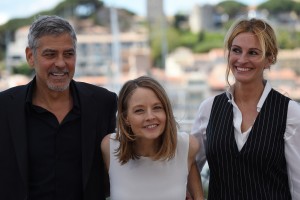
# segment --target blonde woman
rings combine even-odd
[[[274,30],[266,21],[259,19],[242,19],[233,24],[229,31],[225,40],[225,49],[227,53],[228,66],[227,71],[227,81],[230,70],[232,72],[235,82],[229,86],[229,90],[217,96],[208,98],[201,104],[191,132],[199,139],[200,143],[204,143],[206,154],[199,154],[197,159],[200,169],[206,159],[208,161],[210,172],[208,200],[263,200],[267,199],[278,200],[300,199],[300,108],[299,104],[273,89],[268,81],[263,76],[264,70],[269,69],[277,60],[278,49]]]

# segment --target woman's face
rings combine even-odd
[[[164,131],[166,123],[166,114],[163,106],[161,102],[158,98],[156,94],[150,89],[146,88],[142,88],[140,87],[135,90],[130,98],[128,102],[127,122],[131,127],[132,131],[137,138],[137,139],[156,140],[161,136]]]
[[[271,63],[270,58],[266,58],[262,59],[263,55],[257,36],[252,33],[246,32],[245,33],[241,33],[235,37],[232,43],[229,54],[229,65],[232,72],[235,78],[236,82],[241,83],[253,83],[257,82],[261,83],[263,79],[263,70],[269,67]]]

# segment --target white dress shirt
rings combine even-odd
[[[284,136],[285,146],[285,156],[287,164],[287,168],[289,180],[289,184],[291,195],[293,200],[300,200],[300,104],[292,100],[289,102],[287,115],[286,128]],[[214,97],[211,97],[204,100],[201,104],[196,115],[196,118],[192,127],[191,134],[195,135],[198,139],[201,145],[199,152],[197,156],[197,162],[200,172],[206,161],[205,151],[206,137],[206,128],[208,124]],[[228,101],[232,103],[233,107],[233,114],[234,134],[237,145],[240,151],[247,140],[252,127],[251,127],[246,131],[242,133],[241,131],[242,115],[234,100],[233,95],[233,91],[228,90],[226,93],[228,97]],[[271,90],[271,85],[267,82],[265,86],[264,90],[257,105],[257,110],[259,113],[268,95]]]

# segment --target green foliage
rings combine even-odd
[[[1,76],[1,70],[2,72],[5,68],[5,62],[4,61],[0,61],[0,78]]]
[[[209,33],[205,35],[205,40],[210,41],[215,41],[224,43],[223,42],[225,34],[224,32],[220,31],[216,32],[207,32]]]
[[[86,15],[78,15],[75,17],[81,18],[85,18],[92,17],[96,10],[102,8],[104,4],[102,1],[96,0],[65,0],[60,3],[52,10],[53,14],[54,14],[65,17],[70,16],[75,14],[76,15],[75,9],[79,7],[77,6],[86,6],[86,8],[91,9],[92,9],[90,13],[86,13]]]
[[[213,48],[222,48],[224,39],[225,33],[221,31],[217,32],[208,32],[210,31],[204,32],[204,31],[197,34],[193,33],[189,31],[181,31],[175,28],[169,28],[166,35],[168,48],[168,52],[174,51],[178,47],[183,46],[192,49],[196,53],[200,53],[207,52]],[[162,39],[161,35],[156,35],[156,37],[152,37],[152,39],[150,42],[152,59],[153,59],[156,66],[161,66],[162,60]]]
[[[216,8],[218,12],[228,14],[230,18],[232,18],[236,16],[241,13],[243,13],[247,11],[247,5],[244,4],[236,1],[228,0],[227,1],[223,1],[216,5]]]
[[[168,28],[164,36],[162,32],[156,30],[157,34],[151,36],[150,43],[152,59],[156,65],[161,66],[162,60],[162,52],[163,38],[167,39],[167,45],[168,53],[180,46],[188,47],[196,53],[208,52],[212,48],[218,48],[223,47],[223,42],[225,35],[225,30],[227,30],[232,23],[232,19],[238,15],[244,13],[248,10],[246,5],[237,1],[229,0],[224,0],[215,6],[215,10],[220,14],[228,14],[230,20],[222,26],[224,27],[217,32],[203,31],[197,34],[188,31],[187,26],[188,16],[181,14],[175,14],[172,26]],[[74,16],[75,12],[75,8],[79,5],[92,5],[96,9],[101,9],[104,5],[103,1],[99,0],[64,0],[51,10],[46,10],[26,18],[18,19],[12,19],[0,27],[0,61],[4,58],[5,39],[8,32],[11,38],[13,37],[15,30],[23,26],[31,24],[34,19],[37,15],[50,15],[55,14],[63,17]],[[267,9],[271,14],[275,15],[281,12],[286,12],[293,11],[300,15],[300,3],[290,0],[268,0],[258,6],[258,9]],[[300,46],[300,33],[292,30],[280,30],[277,34],[279,46],[282,49],[292,49]],[[25,64],[14,69],[14,73],[31,74],[32,70]],[[129,26],[130,18],[121,17],[120,22],[120,26]],[[89,16],[84,16],[93,20],[95,24],[99,24],[95,12],[91,12]],[[122,13],[126,12],[130,15],[134,15],[130,11],[122,10]]]
[[[77,5],[92,5],[95,9],[95,10],[100,8],[104,5],[102,1],[100,0],[65,0],[60,3],[54,8],[50,10],[44,10],[26,18],[15,18],[10,20],[5,24],[0,26],[0,52],[3,52],[5,47],[5,40],[7,32],[10,34],[10,38],[13,38],[15,32],[19,27],[30,25],[36,17],[36,16],[43,15],[56,15],[64,17],[71,16],[75,14],[74,11]],[[4,58],[2,53],[0,53],[0,61]],[[93,17],[91,16],[95,13],[91,13],[89,17]]]
[[[175,14],[174,18],[173,27],[177,29],[180,29],[182,24],[183,23],[185,23],[186,22],[188,17],[186,15],[182,14]]]
[[[22,74],[27,76],[31,76],[34,72],[34,69],[30,68],[28,64],[26,63],[24,63],[18,66],[13,68],[12,71],[13,74]]]
[[[9,20],[7,23],[1,26],[0,27],[0,31],[1,33],[6,31],[7,30],[14,31],[19,28],[26,25],[30,24],[33,20],[33,17],[30,17],[26,18],[17,18]]]
[[[223,42],[212,40],[210,41],[206,40],[206,41],[199,43],[198,43],[194,46],[193,51],[196,53],[202,53],[209,52],[211,49],[216,48],[222,48],[223,46]]]
[[[259,11],[260,10],[264,9],[268,10],[271,14],[275,15],[280,12],[289,12],[294,11],[298,14],[300,14],[300,3],[294,1],[288,0],[270,0],[268,1],[267,1],[258,6]]]
[[[199,42],[195,45],[194,45],[193,50],[196,54],[197,53],[209,52],[210,49],[215,48],[221,48],[223,47],[224,33],[220,32],[200,32],[199,35],[201,36]]]
[[[181,33],[181,37],[179,39],[179,44],[180,42],[179,46],[185,46],[183,47],[193,48],[196,43],[197,43],[199,39],[198,40],[198,35],[187,31]]]
[[[296,48],[300,46],[300,33],[298,32],[293,31],[289,31],[281,29],[281,30],[278,31],[277,36],[278,41],[278,45],[280,49],[292,49]]]
[[[167,30],[167,34],[168,48],[169,50],[173,50],[181,45],[181,43],[179,39],[180,37],[181,39],[182,35],[181,33],[178,29],[170,28]]]
[[[201,42],[205,39],[205,33],[206,32],[202,31],[198,34],[198,41]]]
[[[162,51],[163,39],[166,39],[167,40],[166,45],[167,43],[168,52],[169,52],[173,50],[179,46],[181,44],[179,39],[181,36],[180,32],[178,29],[170,28],[166,30],[166,33],[165,38],[163,37],[163,33],[160,31],[153,31],[152,34],[150,42],[152,60],[154,60],[154,64],[157,66],[163,67],[162,66]]]
[[[196,34],[189,32],[184,32],[182,35],[179,40],[180,41],[180,45],[178,46],[184,46],[190,48],[195,52],[206,52],[210,50],[212,48],[217,48],[222,47],[223,43],[224,35],[220,32],[209,32],[201,31],[200,33]]]

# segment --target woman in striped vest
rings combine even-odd
[[[271,65],[276,63],[278,51],[276,37],[273,29],[266,21],[259,19],[240,19],[230,27],[225,40],[225,48],[227,59],[227,69],[226,76],[229,88],[226,92],[204,100],[200,106],[191,132],[197,137],[199,141],[204,143],[205,153],[198,156],[198,167],[201,169],[207,159],[210,171],[209,189],[208,200],[300,200],[300,107],[298,103],[283,95],[272,88],[269,82],[265,80],[263,74],[265,69],[270,69]],[[229,75],[233,75],[234,81],[229,81]]]

